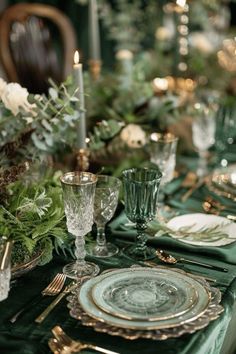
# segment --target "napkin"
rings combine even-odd
[[[220,247],[198,246],[187,244],[171,237],[172,236],[162,236],[154,237],[150,236],[148,239],[149,243],[157,248],[162,248],[166,250],[173,251],[186,256],[189,254],[196,255],[195,260],[199,256],[210,257],[213,265],[214,260],[236,265],[236,242]],[[122,238],[128,241],[134,240],[136,235],[136,231],[134,227],[127,226],[125,225],[129,222],[123,210],[119,216],[114,219],[109,225],[110,231],[113,237]]]

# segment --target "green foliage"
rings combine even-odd
[[[106,141],[108,141],[113,138],[119,133],[121,129],[124,124],[121,122],[116,121],[111,119],[112,120],[104,120],[99,123],[94,127],[93,134],[90,134],[90,139],[89,148],[92,150],[99,150],[105,146]]]
[[[52,252],[54,248],[58,253],[60,250],[64,251],[68,248],[69,244],[68,234],[66,228],[64,210],[61,189],[59,185],[58,174],[33,184],[24,184],[24,182],[17,182],[8,186],[8,197],[3,205],[0,205],[0,234],[14,241],[15,247],[24,250],[24,256],[29,257],[40,249],[44,251],[41,260],[41,264],[44,264],[52,259]],[[16,249],[16,257],[19,261],[19,253]]]
[[[75,125],[79,118],[78,99],[76,96],[77,89],[74,88],[72,78],[68,76],[67,80],[58,86],[54,82],[50,81],[51,86],[48,96],[44,95],[30,95],[26,104],[32,107],[23,109],[21,105],[25,104],[24,97],[22,97],[22,103],[19,102],[19,112],[14,116],[10,109],[5,106],[3,101],[0,100],[0,158],[1,166],[16,164],[20,161],[29,160],[34,160],[46,154],[54,154],[58,143],[66,145],[74,146],[76,141],[76,132]],[[24,89],[20,87],[22,93]]]

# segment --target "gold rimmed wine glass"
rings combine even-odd
[[[94,174],[87,172],[79,172],[69,172],[63,175],[61,179],[67,227],[69,233],[75,237],[75,243],[76,251],[75,249],[76,262],[68,264],[63,268],[63,272],[70,278],[77,279],[86,276],[94,276],[98,274],[99,268],[96,264],[85,261],[85,242],[84,238],[87,233],[91,231],[93,223],[94,200],[97,178]]]

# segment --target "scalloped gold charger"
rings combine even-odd
[[[156,272],[156,276],[165,269],[166,273],[177,276],[182,276],[190,279],[191,284],[195,284],[199,292],[198,300],[194,306],[189,309],[188,314],[184,314],[178,317],[171,318],[154,322],[134,320],[123,319],[104,312],[95,305],[91,296],[91,291],[94,285],[101,280],[100,276],[90,280],[82,286],[79,296],[71,294],[68,298],[70,311],[70,315],[75,318],[81,320],[82,324],[86,326],[91,326],[97,331],[107,333],[111,335],[118,335],[128,339],[147,338],[158,340],[162,340],[173,337],[178,337],[186,333],[192,333],[208,325],[210,321],[214,320],[223,312],[223,308],[220,304],[221,298],[221,294],[219,290],[211,287],[207,282],[201,279],[194,279],[182,271],[161,267],[150,270],[150,268],[138,268],[132,269],[134,275],[141,270],[147,273],[151,271]],[[206,303],[202,296],[203,292],[208,299]],[[112,271],[114,278],[120,271]],[[130,269],[124,269],[123,271],[130,271]]]

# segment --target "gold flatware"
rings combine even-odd
[[[157,250],[156,253],[157,257],[162,261],[166,263],[173,264],[175,264],[179,262],[185,263],[198,265],[203,267],[212,269],[227,273],[228,271],[228,269],[223,267],[221,267],[207,263],[200,262],[196,261],[194,261],[191,259],[180,257],[175,257],[170,254],[169,254],[162,250]]]
[[[56,298],[35,320],[35,322],[40,324],[41,323],[43,322],[48,315],[55,307],[63,298],[63,297],[74,289],[77,285],[76,283],[73,283],[69,285],[65,287],[65,288]]]
[[[206,200],[202,203],[202,207],[205,212],[211,214],[216,215],[220,215],[220,212],[226,208],[223,206],[219,206],[217,207],[215,203],[214,205],[214,201],[210,201],[209,199],[207,200]],[[226,214],[228,215],[222,215],[229,220],[234,221],[236,221],[236,215]]]
[[[183,202],[187,201],[187,200],[195,191],[196,190],[202,186],[205,182],[205,178],[203,177],[201,178],[199,178],[198,182],[197,182],[189,189],[182,195],[181,200]]]
[[[217,200],[216,200],[210,196],[207,196],[205,200],[207,202],[211,205],[220,210],[222,210],[226,209],[226,206],[222,204]]]
[[[110,350],[94,345],[73,340],[69,336],[65,334],[61,327],[57,326],[52,329],[53,334],[56,338],[51,338],[48,343],[50,348],[53,352],[55,354],[64,354],[77,353],[85,349],[91,349],[102,353],[109,354],[120,354],[118,353]]]
[[[20,309],[15,315],[11,317],[9,321],[14,324],[18,318],[27,310],[31,308],[31,306],[32,306],[40,301],[41,297],[48,296],[54,296],[58,294],[60,292],[64,285],[66,277],[63,273],[58,273],[48,285],[45,289],[42,290],[40,296],[38,296],[33,299]]]
[[[197,176],[195,172],[189,171],[186,175],[181,184],[180,187],[190,188],[191,187],[195,184],[197,180]]]
[[[156,250],[156,254],[159,259],[165,263],[171,264],[175,264],[179,262],[180,262],[197,265],[207,268],[223,272],[228,272],[228,269],[223,267],[218,266],[202,262],[200,262],[188,259],[182,257],[178,257],[178,258],[171,255],[162,250]]]

